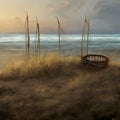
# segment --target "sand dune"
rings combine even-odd
[[[48,55],[43,57],[39,59],[33,58],[27,63],[23,61],[23,62],[16,63],[11,65],[2,71],[0,75],[0,120],[11,120],[112,120],[113,117],[116,120],[120,119],[120,64],[115,63],[111,63],[107,69],[99,70],[94,70],[91,68],[84,67],[81,63],[79,57],[66,57],[55,55]]]

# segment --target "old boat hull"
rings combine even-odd
[[[82,62],[85,64],[87,64],[94,67],[101,68],[106,68],[108,66],[109,62],[109,60],[106,56],[98,54],[89,54],[87,55],[82,57]]]

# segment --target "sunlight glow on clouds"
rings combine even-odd
[[[34,32],[35,30],[34,25],[35,27],[35,19],[37,15],[38,17],[40,22],[40,26],[42,33],[52,33],[57,32],[57,24],[55,16],[59,17],[63,27],[67,33],[78,33],[82,32],[82,27],[83,21],[85,14],[90,19],[91,25],[91,31],[94,33],[120,33],[120,24],[119,26],[120,17],[119,13],[120,9],[120,0],[33,0],[4,0],[0,0],[0,32],[24,32],[24,22],[26,11],[29,11],[31,31]]]

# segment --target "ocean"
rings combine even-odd
[[[92,34],[90,36],[88,44],[89,48],[88,47],[89,53],[93,53],[104,54],[108,56],[110,58],[120,60],[120,34]],[[1,33],[0,36],[0,58],[7,58],[11,56],[17,57],[21,56],[25,56],[25,35],[23,34],[15,34]],[[78,34],[69,34],[67,35],[61,35],[61,54],[66,55],[80,55],[81,53],[81,43],[82,35]],[[47,52],[54,52],[58,51],[58,35],[56,34],[41,34],[40,39],[40,47],[41,54],[43,54]],[[31,40],[30,45],[30,52],[32,56],[35,52],[36,40],[36,36],[35,34],[31,34],[30,37]],[[85,47],[86,45],[84,41],[84,43],[84,50],[86,49]]]

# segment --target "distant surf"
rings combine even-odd
[[[89,47],[89,52],[99,53],[103,54],[107,54],[110,56],[115,56],[119,57],[120,55],[120,34],[92,34],[91,36],[90,34]],[[5,54],[9,53],[15,55],[23,54],[24,56],[25,46],[25,35],[23,34],[14,34],[16,33],[8,34],[3,33],[1,34],[0,35],[0,48],[1,52],[0,53],[5,55]],[[81,45],[81,43],[82,35],[78,34],[70,34],[66,35],[61,35],[61,43],[62,53],[66,55],[80,55]],[[57,51],[58,49],[58,38],[57,34],[41,34],[40,38],[41,42],[40,41],[41,46],[41,50],[42,52],[47,51],[51,52],[52,51]],[[33,53],[35,48],[36,40],[36,35],[34,34],[32,34],[30,35],[31,39],[31,45],[30,43],[31,48],[31,52]],[[112,55],[113,54],[115,55]]]

